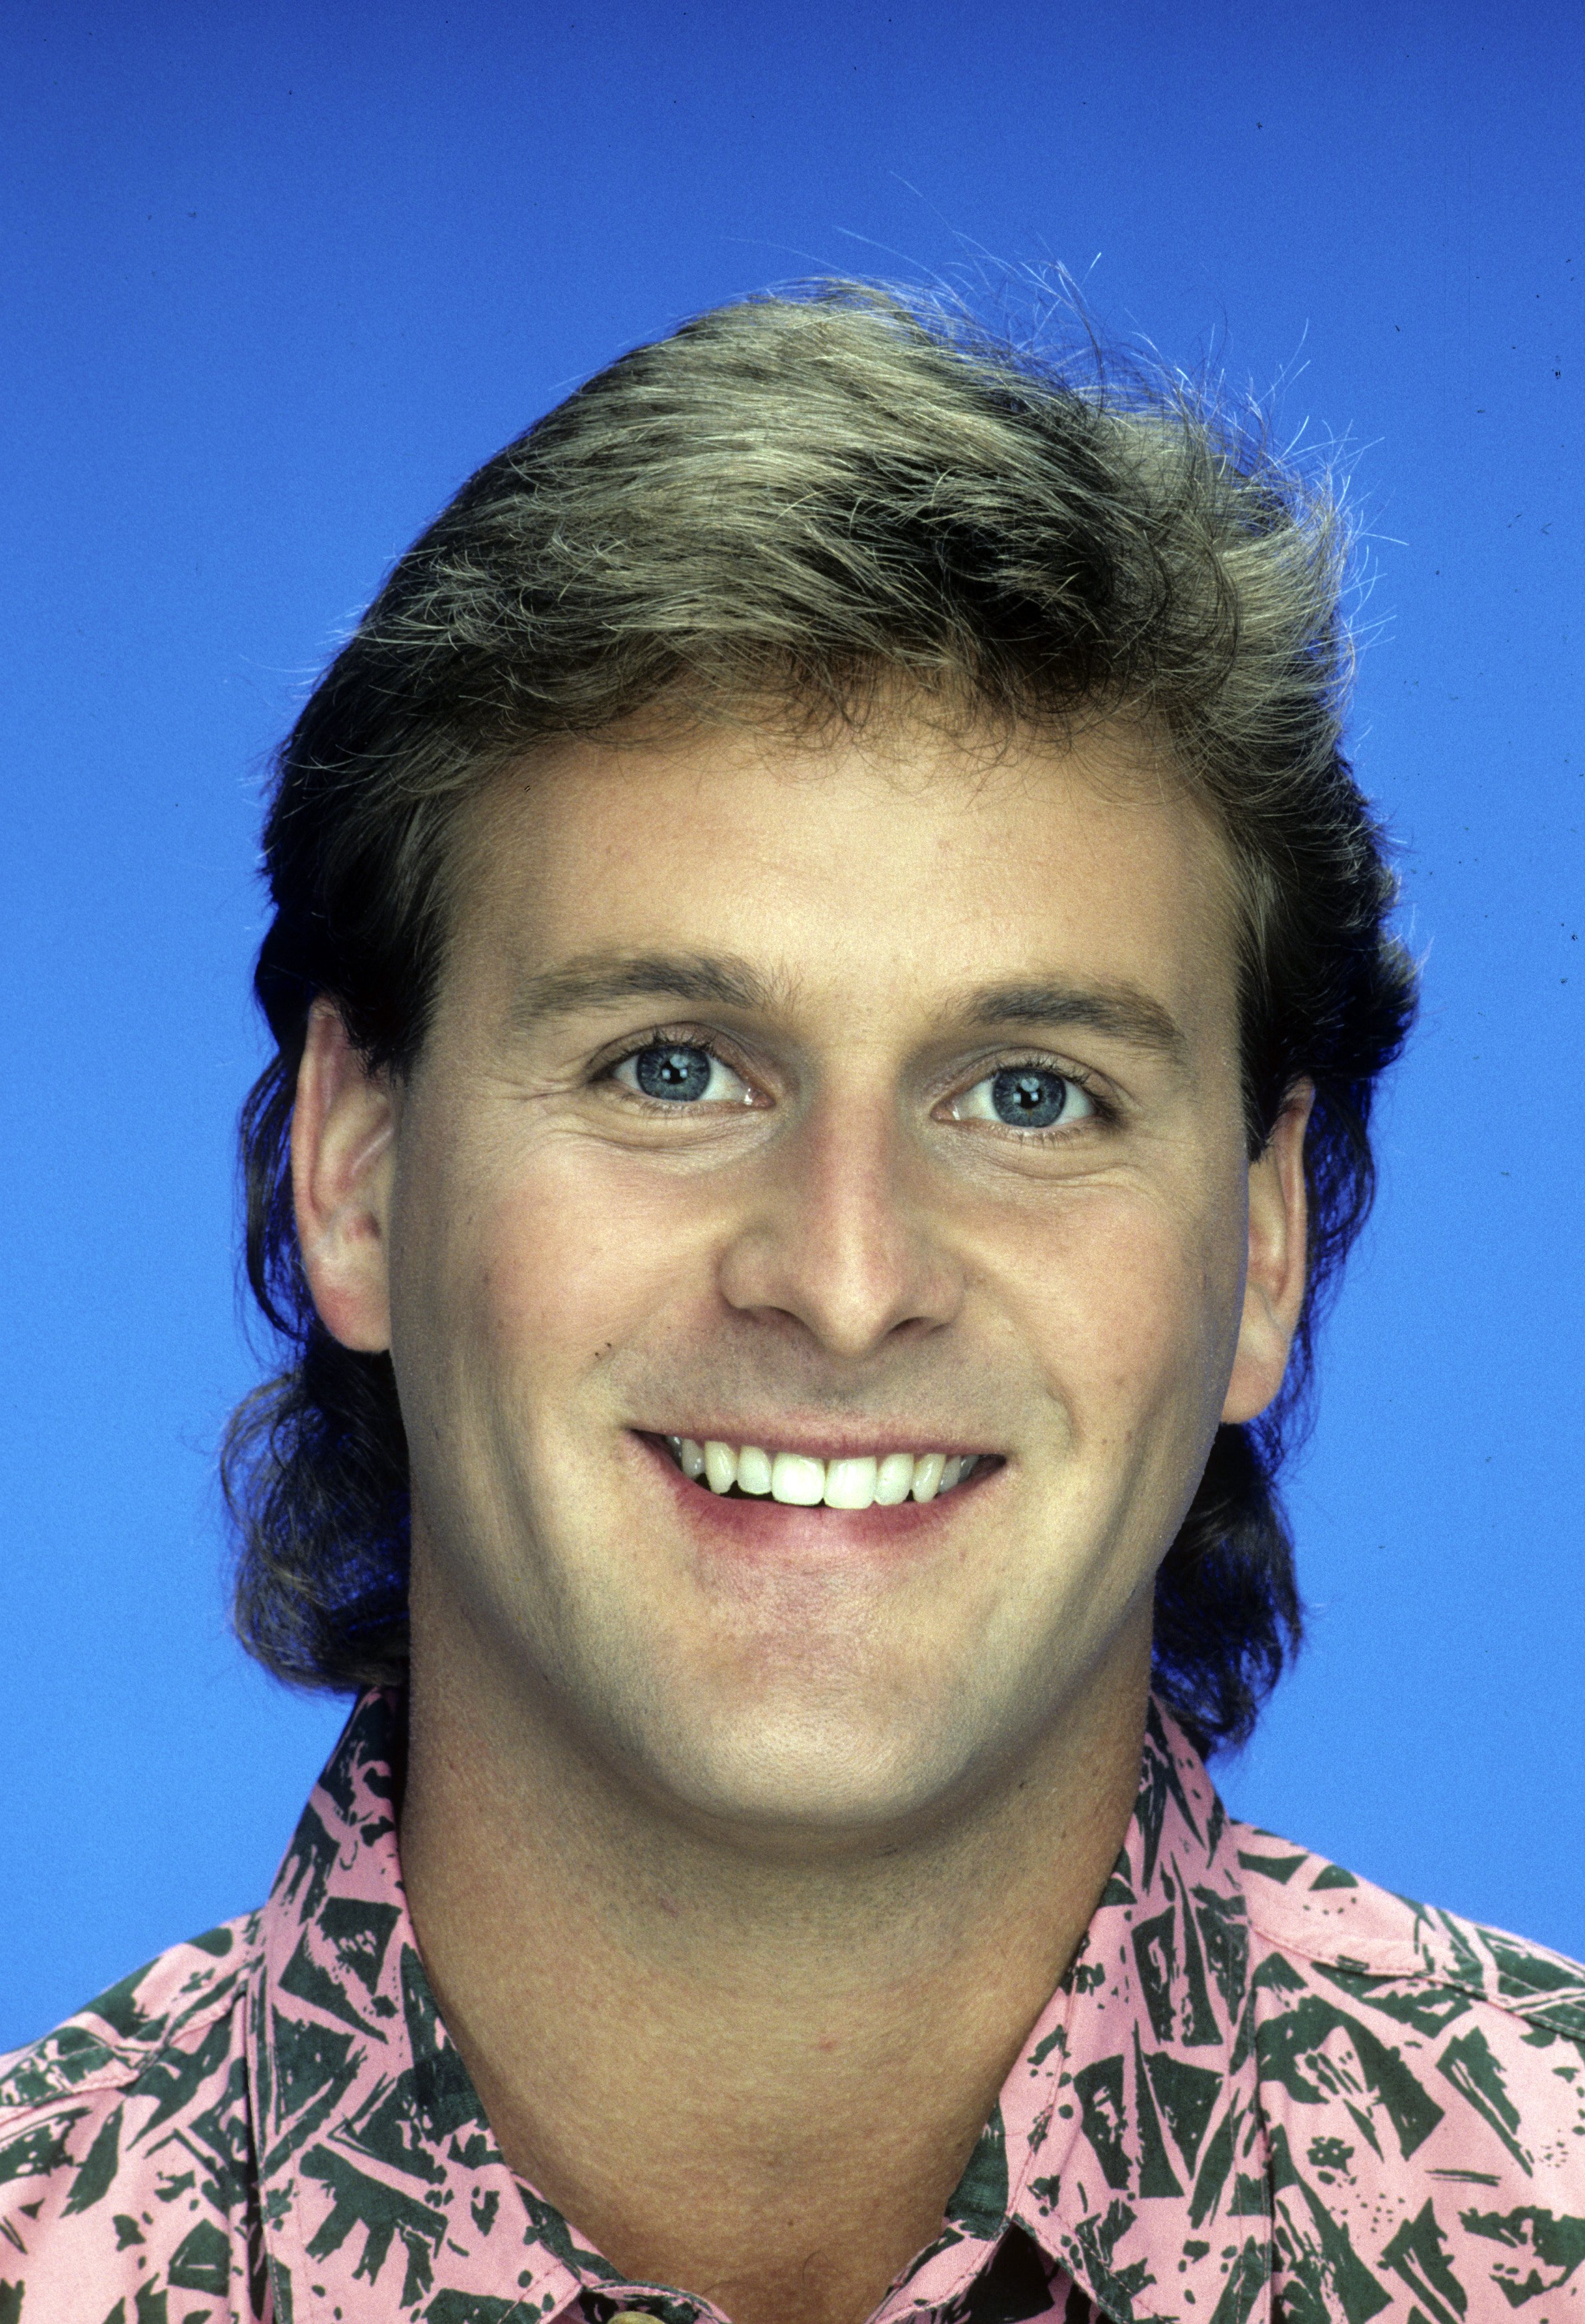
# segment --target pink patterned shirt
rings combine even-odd
[[[1551,1953],[1395,1897],[1226,1816],[1193,1751],[1155,1709],[1129,1840],[1075,1961],[1030,2034],[932,2244],[892,2286],[872,2324],[1585,2324],[1585,1969]],[[373,1693],[361,1701],[305,1812],[266,1907],[166,1954],[0,2068],[0,2324],[604,2324],[635,2312],[667,2324],[711,2324],[717,2311],[678,2289],[630,2282],[504,2163],[430,1994],[404,1904],[392,1807],[402,1737],[400,1699]]]

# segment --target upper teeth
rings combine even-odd
[[[665,1439],[687,1477],[704,1480],[718,1495],[729,1492],[735,1484],[742,1491],[790,1504],[853,1509],[899,1504],[910,1497],[922,1503],[954,1487],[973,1469],[977,1457],[903,1452],[825,1460],[786,1452],[770,1452],[753,1445],[734,1446],[718,1440],[699,1441],[673,1435]]]

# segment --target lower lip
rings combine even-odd
[[[772,1497],[725,1496],[686,1477],[664,1448],[652,1438],[634,1432],[631,1440],[670,1492],[685,1519],[714,1540],[745,1554],[791,1555],[799,1561],[840,1563],[856,1554],[922,1549],[935,1545],[952,1521],[1003,1472],[1000,1463],[928,1501],[871,1506],[861,1510],[777,1502]]]

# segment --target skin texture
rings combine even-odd
[[[858,2324],[928,2239],[1022,2038],[1071,1959],[1114,1858],[1134,1796],[1148,1675],[1151,1588],[1221,1420],[1252,1417],[1278,1388],[1304,1290],[1303,1093],[1251,1167],[1240,1120],[1229,874],[1216,835],[1136,735],[1119,728],[978,747],[903,710],[868,735],[797,744],[742,727],[565,746],[476,802],[456,840],[451,941],[431,1033],[404,1084],[365,1072],[329,1003],[317,1004],[299,1084],[293,1164],[305,1266],[326,1324],[350,1346],[392,1351],[412,1459],[412,1749],[401,1837],[409,1897],[432,1980],[508,2157],[631,2274],[707,2294],[740,2324]],[[825,1454],[901,1449],[994,1455],[968,1484],[927,1508],[852,1513],[712,1499],[657,1449],[666,1433]],[[987,1106],[988,1076],[1011,1064],[1068,1076],[1070,1114],[1045,1132],[1003,1125]],[[703,1103],[647,1101],[624,1060],[658,1038],[717,1056]]]

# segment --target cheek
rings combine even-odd
[[[1025,1308],[1030,1339],[1040,1348],[1047,1384],[1075,1437],[1131,1435],[1148,1415],[1176,1405],[1197,1434],[1203,1412],[1221,1408],[1236,1339],[1242,1248],[1212,1220],[1192,1220],[1156,1203],[1100,1194],[1047,1240]]]
[[[579,1378],[641,1335],[647,1321],[681,1295],[698,1271],[669,1204],[656,1201],[653,1188],[609,1185],[607,1174],[584,1151],[569,1148],[524,1163],[476,1187],[466,1208],[465,1249],[454,1249],[448,1274],[462,1294],[462,1323],[484,1369],[520,1380]]]

